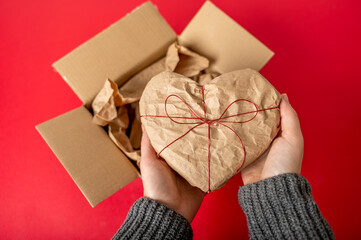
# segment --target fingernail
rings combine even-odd
[[[282,94],[283,101],[284,100],[288,103],[289,103],[289,99],[286,93]]]

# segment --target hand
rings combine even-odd
[[[274,176],[285,173],[300,173],[303,155],[304,143],[299,121],[297,114],[290,104],[286,94],[282,94],[282,99],[280,104],[281,128],[279,133],[272,143],[270,148],[253,163],[242,170],[242,176],[244,185],[250,184]]]
[[[197,212],[203,200],[205,193],[198,188],[192,186],[184,179],[170,168],[166,162],[166,161],[157,157],[156,153],[151,144],[148,136],[145,130],[143,128],[143,133],[141,145],[141,155],[140,168],[144,191],[144,196],[159,202],[174,210],[186,218],[191,223]]]

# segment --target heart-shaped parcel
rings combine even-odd
[[[280,115],[279,106],[281,99],[280,93],[259,73],[251,69],[244,69],[222,74],[203,85],[182,75],[169,71],[160,73],[152,78],[147,85],[140,100],[140,111],[141,121],[159,158],[163,158],[169,166],[192,185],[199,188],[205,192],[213,191],[225,185],[230,178],[250,164],[266,151],[279,131]]]

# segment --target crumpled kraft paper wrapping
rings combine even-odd
[[[141,121],[145,128],[156,151],[170,166],[190,183],[205,192],[216,190],[225,184],[232,176],[258,158],[269,146],[279,130],[280,115],[278,107],[282,97],[271,84],[256,71],[249,69],[244,69],[224,74],[217,77],[203,86],[187,77],[171,72],[163,72],[154,77],[147,85],[140,100],[140,109]],[[205,123],[206,120],[219,120],[210,124]],[[232,115],[243,114],[236,116]]]
[[[209,64],[209,60],[206,58],[184,47],[179,45],[176,42],[169,46],[165,62],[166,66],[165,70],[175,72],[183,75],[188,77],[192,77],[197,75],[204,69],[208,68]]]
[[[131,159],[137,162],[139,167],[140,155],[140,145],[142,133],[141,128],[141,124],[139,114],[139,100],[146,85],[152,77],[163,71],[170,70],[181,74],[188,77],[192,77],[197,81],[210,81],[212,77],[216,75],[216,73],[203,72],[209,65],[209,60],[198,54],[184,47],[179,45],[175,42],[169,46],[166,57],[159,60],[132,77],[119,89],[116,83],[109,79],[107,79],[102,89],[95,98],[92,103],[92,107],[94,115],[93,122],[102,126],[108,126],[108,134],[115,144]]]

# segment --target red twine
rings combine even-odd
[[[186,132],[179,137],[174,140],[163,148],[157,155],[159,157],[162,152],[171,145],[177,141],[182,138],[194,129],[204,124],[208,124],[208,191],[210,191],[210,125],[217,123],[225,127],[231,131],[236,135],[240,142],[242,147],[243,153],[243,158],[240,166],[238,167],[237,172],[238,172],[244,163],[246,154],[245,148],[241,138],[236,131],[224,123],[244,123],[252,121],[256,117],[259,112],[274,109],[279,109],[279,107],[275,107],[263,109],[258,109],[257,105],[251,101],[246,99],[238,99],[230,103],[219,118],[212,120],[208,120],[206,116],[206,110],[203,85],[202,88],[202,99],[204,114],[203,118],[198,116],[182,98],[174,94],[168,96],[165,101],[165,110],[166,116],[154,115],[143,115],[139,117],[153,117],[168,118],[172,121],[178,124],[196,124]],[[173,117],[168,114],[167,107],[167,102],[171,97],[175,97],[182,101],[186,105],[189,110],[195,117]],[[242,101],[247,102],[252,104],[256,110],[243,113],[241,113],[229,116],[224,116],[227,111],[233,104]],[[224,119],[226,119],[242,115],[254,114],[250,119],[243,121],[228,121]],[[184,122],[176,121],[179,119],[192,119],[198,121],[192,122]]]

